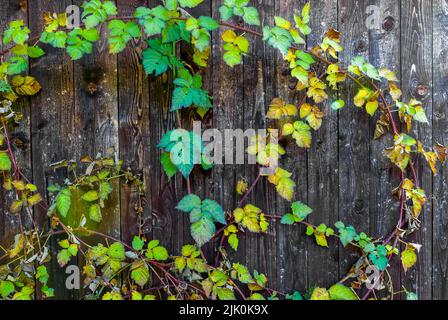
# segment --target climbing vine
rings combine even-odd
[[[0,247],[0,297],[6,299],[51,298],[55,293],[48,283],[50,277],[47,268],[51,256],[49,241],[58,235],[57,263],[64,268],[74,257],[81,257],[84,264],[82,270],[86,298],[107,300],[202,299],[271,299],[352,300],[376,297],[376,292],[384,291],[383,296],[393,300],[395,294],[388,270],[392,258],[399,257],[405,271],[413,267],[421,246],[405,240],[420,227],[420,215],[428,198],[419,183],[414,164],[418,158],[424,158],[433,172],[437,174],[436,164],[446,161],[446,149],[443,145],[427,146],[409,134],[415,122],[428,123],[423,105],[417,100],[404,101],[394,72],[385,67],[377,68],[362,57],[355,57],[345,68],[337,59],[342,50],[339,31],[328,29],[320,43],[307,51],[305,38],[310,34],[310,5],[306,4],[294,17],[292,22],[276,15],[272,25],[261,26],[257,9],[249,4],[249,0],[225,0],[219,9],[220,20],[205,16],[193,17],[187,12],[204,0],[166,0],[154,8],[138,7],[132,16],[120,17],[112,1],[89,0],[83,4],[82,26],[72,29],[67,28],[67,14],[45,13],[45,28],[37,39],[30,38],[31,32],[22,20],[12,21],[1,38],[7,49],[0,53],[0,115],[2,132],[0,136],[0,177],[3,188],[15,198],[9,205],[9,213],[18,217],[20,230],[10,247]],[[157,147],[162,150],[161,163],[168,179],[179,173],[188,181],[188,192],[175,207],[180,214],[189,214],[190,229],[194,244],[185,244],[180,252],[170,252],[156,239],[147,239],[142,231],[144,183],[130,170],[122,168],[122,162],[111,153],[51,164],[53,168],[65,167],[68,174],[67,178],[41,191],[29,180],[18,165],[9,131],[23,116],[14,108],[19,99],[37,94],[41,89],[38,80],[26,74],[29,61],[45,55],[45,47],[63,48],[74,61],[92,52],[104,25],[108,29],[110,54],[121,53],[132,39],[145,39],[141,58],[146,75],[160,76],[168,72],[174,74],[171,110],[179,115],[184,109],[193,109],[202,117],[213,108],[212,98],[202,86],[202,76],[193,70],[206,67],[211,53],[211,32],[221,27],[225,62],[230,68],[242,63],[250,47],[249,36],[261,37],[269,46],[280,51],[293,77],[297,79],[297,90],[304,93],[299,105],[280,97],[272,100],[266,115],[272,126],[268,129],[280,129],[281,135],[274,143],[269,135],[253,137],[246,153],[256,157],[259,173],[253,181],[239,180],[234,190],[241,198],[236,208],[224,208],[214,200],[199,198],[190,187],[189,178],[196,163],[204,170],[213,170],[213,163],[209,158],[200,138],[193,131],[187,132],[188,142],[175,135],[175,128],[164,135]],[[379,140],[388,134],[393,135],[393,144],[384,150],[384,154],[401,172],[401,181],[393,192],[399,202],[396,228],[388,235],[375,239],[343,221],[332,226],[310,223],[313,209],[297,199],[292,173],[280,167],[266,176],[262,171],[287,153],[281,144],[291,139],[301,148],[310,149],[313,133],[320,128],[326,115],[318,106],[329,101],[332,91],[337,91],[340,84],[352,80],[357,86],[353,101],[336,100],[329,102],[334,113],[352,104],[372,116],[378,116],[374,137]],[[344,247],[350,246],[359,251],[359,259],[346,277],[329,288],[311,287],[308,292],[282,292],[269,288],[267,276],[229,259],[228,249],[238,251],[239,240],[246,233],[266,233],[274,223],[304,226],[305,234],[314,238],[318,246],[329,247],[328,238],[335,237]],[[137,189],[136,207],[139,230],[130,244],[95,230],[107,213],[113,191],[121,182]],[[280,196],[291,203],[291,211],[272,215],[246,201],[259,181],[266,178]],[[195,69],[176,55],[176,47],[182,42],[192,47]],[[366,269],[374,265],[380,273],[379,285],[371,289]],[[216,260],[208,262],[201,249],[207,242],[215,248]],[[187,163],[178,160],[187,154],[197,158]],[[37,217],[37,206],[47,212],[47,218]],[[243,20],[244,26],[231,22],[237,17]],[[417,297],[404,289],[409,299]],[[91,238],[102,240],[93,244]]]

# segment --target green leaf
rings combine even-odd
[[[12,41],[15,43],[20,45],[25,43],[28,40],[30,31],[28,27],[24,26],[24,22],[25,21],[21,20],[10,21],[8,29],[5,30],[3,34],[3,40],[4,44],[8,44]]]
[[[199,25],[204,28],[210,31],[211,31],[215,30],[219,28],[219,23],[214,19],[210,17],[206,16],[200,16],[198,19]]]
[[[103,4],[103,8],[107,14],[108,15],[116,15],[117,13],[117,8],[113,1],[105,1]]]
[[[341,284],[336,284],[331,287],[330,287],[328,291],[332,300],[358,300],[358,298],[351,288],[349,288]]]
[[[217,294],[219,299],[222,300],[236,300],[236,298],[232,290],[228,288],[217,288]]]
[[[236,65],[240,64],[242,61],[241,54],[237,51],[228,51],[224,53],[223,58],[226,64],[233,68]]]
[[[173,164],[170,158],[170,153],[168,152],[164,152],[161,156],[161,163],[164,170],[169,179],[170,179],[176,174],[177,170],[176,166]]]
[[[23,57],[19,56],[14,56],[9,59],[7,69],[7,74],[10,75],[14,75],[19,74],[26,71],[28,67],[28,62]]]
[[[57,260],[60,266],[63,267],[70,261],[72,255],[70,253],[67,249],[64,249],[59,251],[57,256]]]
[[[220,15],[222,20],[225,21],[229,20],[233,15],[233,8],[231,8],[225,5],[222,5],[219,9]]]
[[[111,244],[107,251],[108,256],[114,259],[120,260],[124,260],[125,258],[125,250],[123,244],[118,242],[114,242],[116,243]]]
[[[150,278],[150,274],[147,266],[144,262],[138,261],[134,262],[133,266],[131,268],[131,278],[141,287],[143,287],[148,282]]]
[[[0,295],[1,295],[3,299],[5,299],[11,294],[15,291],[15,289],[14,284],[10,281],[4,280],[0,280]]]
[[[291,205],[291,206],[294,217],[295,215],[298,219],[302,220],[306,219],[307,216],[312,213],[313,210],[310,207],[299,201],[295,202]]]
[[[154,260],[155,259],[158,261],[164,261],[168,259],[169,255],[167,249],[161,246],[158,246],[153,249]]]
[[[411,292],[407,292],[406,295],[406,300],[418,300],[418,295],[415,293]]]
[[[163,44],[160,39],[152,39],[147,41],[149,47],[142,52],[143,60],[143,66],[147,75],[153,73],[157,76],[167,71],[168,68],[173,69],[177,67],[181,68],[183,65],[181,61],[173,54],[172,50],[172,46],[169,44]]]
[[[310,226],[307,226],[306,231],[306,235],[310,236],[314,234],[314,228]]]
[[[137,250],[138,251],[143,249],[145,242],[138,236],[134,236],[133,240],[132,241],[132,245],[133,249]]]
[[[94,204],[90,206],[89,211],[89,218],[94,221],[99,223],[100,222],[102,221],[102,217],[101,210],[100,206],[98,204]]]
[[[190,195],[185,196],[178,204],[176,208],[181,211],[189,213],[190,212],[194,209],[200,209],[201,207],[201,199],[197,196],[193,194],[188,194]]]
[[[56,207],[61,216],[65,218],[71,206],[71,192],[69,188],[66,188],[59,192],[59,193],[56,199]]]
[[[233,250],[237,251],[239,243],[239,240],[237,234],[231,234],[228,238],[228,242],[232,249],[235,249]]]
[[[193,8],[197,6],[203,2],[205,0],[178,0],[178,1],[180,5],[181,6],[185,8]]]
[[[106,200],[111,193],[112,193],[113,189],[112,185],[109,183],[104,181],[100,183],[99,198],[102,200]]]
[[[338,101],[334,101],[331,105],[332,110],[335,110],[336,111],[340,109],[344,108],[345,104],[345,101],[343,100],[336,100]]]
[[[99,195],[97,191],[95,190],[91,190],[87,192],[80,198],[88,202],[93,202],[99,199]]]
[[[225,225],[227,223],[225,218],[225,214],[222,208],[216,201],[208,199],[206,199],[202,202],[202,206],[201,208],[202,212],[209,215],[213,217],[214,221]]]
[[[289,225],[293,225],[295,222],[295,220],[294,215],[290,214],[285,214],[282,218],[280,222],[281,222],[281,224]]]
[[[7,152],[5,151],[0,151],[0,171],[10,171],[12,166],[12,163]]]
[[[192,224],[191,225],[191,234],[194,240],[195,240],[199,247],[203,246],[206,243],[212,238],[216,230],[214,223],[210,220],[206,218],[202,218],[201,220]]]
[[[41,265],[37,268],[36,272],[36,276],[35,274],[36,279],[40,281],[43,285],[44,284],[48,281],[49,277],[49,275],[45,266]]]
[[[243,19],[246,23],[250,25],[254,25],[259,26],[260,24],[259,14],[257,9],[254,7],[244,7],[243,9],[244,13],[243,15]]]
[[[29,56],[29,57],[34,58],[38,58],[44,55],[45,53],[43,49],[37,46],[32,46],[34,47],[28,47],[27,52]]]

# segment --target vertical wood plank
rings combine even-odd
[[[402,82],[405,88],[403,95],[406,101],[412,98],[422,101],[430,123],[433,117],[432,98],[432,22],[433,17],[431,5],[426,1],[418,0],[402,1],[401,19],[402,23],[401,33],[402,43],[401,63],[402,75]],[[430,200],[425,206],[421,216],[422,225],[415,238],[415,243],[421,243],[424,249],[419,252],[417,267],[404,276],[403,282],[407,289],[418,293],[420,299],[432,299],[432,281],[431,277],[433,268],[432,263],[432,201]],[[432,193],[432,173],[426,161],[420,158],[416,164],[418,175],[421,181],[421,186],[431,199]],[[431,125],[423,124],[418,124],[412,132],[426,147],[431,147],[433,143]]]
[[[212,55],[215,53],[211,52],[208,62],[208,66],[204,68],[198,67],[193,60],[193,50],[190,45],[183,42],[180,46],[180,57],[190,65],[194,67],[196,73],[202,76],[203,85],[202,88],[210,93],[208,94],[213,97],[213,84],[211,79],[213,71],[212,65],[213,61]],[[214,195],[210,188],[212,182],[211,177],[211,170],[204,171],[197,165],[190,177],[191,191],[202,199],[209,198],[219,202],[218,196]],[[201,123],[201,134],[206,130],[213,127],[213,111],[209,111],[202,119],[192,107],[188,110],[183,111],[182,116],[185,127],[191,130],[194,121]],[[196,7],[188,10],[189,15],[197,18],[201,16],[212,16],[212,5],[211,1],[205,1]],[[184,216],[184,224],[183,231],[185,244],[195,242],[191,237],[190,228],[191,224],[189,218],[184,214],[179,212],[177,213]],[[208,263],[213,263],[215,257],[214,252],[214,244],[211,242],[206,244],[202,247],[202,251]],[[214,36],[212,33],[212,41]]]
[[[279,228],[278,246],[279,262],[279,283],[281,290],[286,291],[298,290],[303,291],[309,285],[307,279],[308,272],[307,263],[308,256],[307,249],[307,240],[302,227],[296,226],[287,226],[281,225]],[[293,178],[297,184],[294,199],[306,203],[308,202],[307,155],[307,150],[298,147],[292,139],[286,147],[287,156],[281,163],[281,167],[293,173]],[[296,81],[290,75],[289,65],[284,61],[280,52],[276,51],[276,67],[275,71],[276,85],[276,96],[285,99],[285,101],[293,103],[297,105],[303,96],[295,89]],[[300,10],[306,1],[289,0],[285,1],[276,1],[276,9],[275,14],[294,22],[293,17],[294,9]],[[281,215],[291,211],[290,203],[277,196],[278,202],[277,201],[276,213]],[[272,19],[266,23],[273,24]]]
[[[433,104],[433,134],[435,143],[448,144],[447,130],[448,126],[446,103],[448,95],[448,49],[446,45],[446,41],[448,34],[448,2],[445,0],[434,0],[433,3]],[[448,240],[447,236],[448,230],[448,213],[447,184],[448,174],[446,168],[442,168],[434,179],[433,189],[434,193],[433,204],[433,238],[432,247],[434,255],[433,258],[433,276],[432,280],[433,294],[433,299],[442,300],[448,299]],[[429,250],[428,244],[424,250]]]
[[[35,61],[31,61],[30,74],[36,78],[41,84],[43,89],[41,93],[31,99],[32,157],[34,182],[45,195],[47,185],[54,182],[61,182],[66,176],[65,170],[54,171],[49,168],[50,164],[63,159],[70,159],[74,156],[73,151],[79,149],[78,140],[79,132],[77,124],[79,117],[74,107],[73,64],[63,50],[57,50],[45,45],[46,55]],[[65,12],[67,6],[72,5],[71,1],[57,1],[46,0],[44,1],[30,1],[29,6],[30,18],[30,28],[33,36],[39,36],[44,27],[43,13],[48,12]],[[77,291],[68,291],[65,286],[66,275],[63,269],[58,266],[56,256],[59,249],[57,244],[58,238],[51,240],[52,258],[50,267],[51,275],[49,282],[49,286],[55,289],[55,296],[59,299],[75,299],[79,296]],[[42,223],[47,223],[46,211],[38,209],[36,212],[38,220]]]
[[[151,218],[152,207],[150,191],[151,171],[150,160],[151,156],[150,151],[149,95],[149,82],[143,70],[141,58],[141,48],[143,44],[143,38],[131,42],[123,52],[118,55],[118,92],[120,159],[124,161],[124,169],[131,168],[134,173],[138,174],[143,181],[146,189],[142,200],[145,210],[139,218],[134,206],[138,200],[138,191],[126,184],[121,184],[121,231],[122,239],[126,242],[130,242],[133,236],[138,234],[140,221],[143,223],[142,233],[152,233]],[[147,6],[147,1],[141,0],[117,0],[117,6],[120,16],[131,16],[138,6]]]
[[[186,182],[179,173],[169,181],[160,164],[161,150],[156,147],[163,135],[170,130],[178,128],[175,112],[170,112],[171,101],[172,97],[172,87],[173,77],[172,73],[167,73],[159,77],[150,76],[149,100],[150,120],[150,135],[149,148],[151,176],[150,181],[151,186],[150,192],[152,207],[151,215],[154,217],[152,225],[154,238],[160,240],[163,245],[166,245],[168,250],[173,253],[179,252],[183,244],[190,243],[194,243],[189,239],[184,240],[184,234],[188,219],[188,215],[180,213],[175,207],[182,197],[186,195]],[[149,0],[148,4],[150,8],[157,6],[160,2],[156,0]]]
[[[221,28],[213,32],[212,53],[212,81],[213,103],[214,107],[213,112],[213,127],[223,133],[227,129],[244,129],[244,90],[243,79],[244,69],[243,65],[239,65],[232,68],[226,65],[222,58],[224,53],[221,34],[225,29]],[[237,197],[235,190],[236,183],[239,178],[244,175],[244,169],[242,165],[237,166],[233,164],[223,164],[221,165],[215,165],[211,174],[212,179],[211,192],[223,207],[226,211],[233,211],[236,207],[239,197]],[[231,256],[234,260],[244,264],[246,263],[245,250],[246,245],[245,234],[240,239],[238,252]],[[213,18],[220,20],[219,8],[220,4],[212,1],[212,8]],[[235,142],[226,140],[223,146],[225,149],[228,143],[234,144]]]
[[[250,52],[244,59],[244,75],[243,79],[244,87],[244,129],[264,130],[269,127],[275,127],[275,122],[269,123],[266,119],[266,112],[270,102],[274,98],[275,82],[275,50],[266,45],[261,38],[248,35],[250,46]],[[259,235],[248,233],[244,235],[246,239],[246,255],[245,259],[249,268],[267,274],[269,287],[278,288],[278,258],[277,245],[278,221],[271,221],[268,233]],[[248,200],[268,214],[276,214],[276,193],[274,188],[267,182],[266,178],[262,177],[254,190],[253,195]],[[250,3],[259,10],[261,24],[267,24],[273,20],[275,7],[273,2],[268,2],[259,0]],[[245,164],[244,174],[250,181],[254,181],[258,174],[257,166],[252,164]]]
[[[108,53],[108,34],[107,25],[103,24],[100,29],[100,39],[94,46],[93,53],[82,58],[74,63],[74,83],[76,84],[74,89],[75,105],[74,109],[78,116],[75,129],[76,134],[75,139],[79,143],[78,148],[71,150],[71,158],[78,159],[84,155],[94,157],[99,153],[107,157],[107,150],[112,147],[115,151],[112,156],[117,155],[119,150],[118,137],[118,104],[117,81],[117,56]],[[119,183],[115,181],[108,205],[107,215],[103,213],[103,220],[98,225],[98,230],[115,238],[120,238],[120,196]],[[81,6],[84,1],[81,0],[75,0],[73,4]]]
[[[353,98],[356,93],[357,85],[347,79],[347,82],[341,85],[341,95],[347,103],[345,108],[340,112],[339,123],[339,213],[340,220],[347,224],[352,225],[360,232],[368,232],[370,219],[369,215],[370,211],[369,197],[370,189],[370,163],[369,159],[370,143],[373,136],[370,130],[368,113],[353,105]],[[340,0],[339,5],[339,27],[342,37],[341,43],[345,50],[339,55],[343,65],[349,65],[353,56],[362,55],[368,59],[369,49],[368,31],[365,24],[367,17],[365,13],[367,1],[353,0]],[[359,256],[359,252],[348,247],[340,249],[340,275],[347,274],[349,268]]]
[[[30,125],[30,106],[29,99],[22,98],[13,104],[13,111],[23,114],[23,120],[17,125],[10,125],[8,128],[10,137],[13,147],[13,151],[19,166],[25,175],[30,177],[31,173],[31,148]],[[0,190],[0,244],[7,247],[14,242],[14,235],[20,232],[20,222],[17,214],[10,214],[9,207],[15,198],[14,192],[8,192],[2,188]],[[24,3],[17,0],[10,0],[0,6],[0,36],[8,27],[10,21],[22,19],[28,26],[27,2]],[[30,225],[30,218],[27,214],[22,214],[21,219],[24,226]],[[0,49],[2,50],[8,47],[1,42]]]
[[[338,113],[330,109],[331,101],[337,100],[337,92],[333,92],[325,103],[318,106],[325,115],[322,126],[318,131],[313,133],[313,139],[312,146],[308,155],[308,204],[314,211],[309,219],[318,226],[321,222],[331,227],[338,219],[338,161],[338,142],[336,138],[338,131]],[[309,284],[327,288],[339,280],[338,263],[338,249],[339,243],[335,241],[329,244],[329,249],[317,246],[313,238],[308,243],[308,278]],[[313,1],[311,11],[311,24],[312,32],[308,39],[308,45],[309,49],[322,42],[322,37],[328,29],[333,28],[337,29],[338,19],[337,1]],[[318,71],[317,77],[326,72],[326,68]]]
[[[391,164],[389,159],[383,155],[383,150],[393,144],[393,135],[390,131],[386,136],[379,140],[371,140],[370,147],[370,174],[371,178],[370,183],[370,234],[374,237],[383,237],[390,233],[395,227],[399,216],[399,202],[392,197],[392,190],[401,183],[401,177],[400,170]],[[369,29],[369,59],[371,63],[377,67],[386,67],[396,72],[398,78],[400,79],[400,2],[393,0],[378,0],[373,5],[377,6],[380,10],[379,24],[373,28]],[[400,280],[401,264],[399,259],[394,259],[391,263],[391,273],[395,290],[399,292],[400,286]],[[379,117],[379,111],[377,114],[370,122],[370,129],[371,135],[375,130],[375,124]]]

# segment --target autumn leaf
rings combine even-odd
[[[417,260],[417,256],[413,247],[408,245],[405,251],[404,250],[401,254],[402,267],[403,266],[405,272],[413,266],[414,266]]]
[[[279,98],[274,98],[276,99],[273,99],[269,107],[266,117],[272,119],[280,119],[284,117],[293,116],[297,115],[297,108],[292,104],[286,104],[284,100]]]

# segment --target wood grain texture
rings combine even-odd
[[[432,123],[433,116],[432,95],[433,88],[432,73],[432,61],[433,57],[432,48],[432,21],[433,17],[432,8],[427,1],[412,0],[402,2],[401,15],[401,33],[402,43],[401,62],[403,93],[405,101],[414,98],[423,102],[430,123]],[[432,246],[433,237],[432,230],[432,173],[424,159],[419,158],[416,165],[421,186],[429,197],[429,201],[426,205],[421,215],[421,228],[416,235],[415,242],[423,244],[428,250],[422,250],[418,256],[417,267],[403,277],[404,285],[418,294],[421,299],[432,299],[432,281],[431,276],[433,269],[432,251],[428,248]],[[433,147],[432,127],[426,124],[420,124],[415,126],[413,134],[419,138],[426,147]]]
[[[340,112],[339,123],[339,216],[340,220],[356,227],[357,231],[368,233],[370,221],[370,181],[372,177],[370,170],[370,142],[374,136],[370,129],[370,120],[365,111],[358,108],[353,104],[353,98],[359,85],[348,81],[341,85],[341,95],[347,103],[346,107]],[[342,35],[342,44],[344,51],[340,54],[340,58],[344,65],[348,65],[353,57],[361,55],[368,59],[369,55],[369,43],[368,30],[365,23],[367,16],[365,11],[368,1],[350,0],[340,0],[339,5],[339,30]],[[357,252],[347,247],[340,250],[340,274],[346,274],[349,268],[357,259]]]
[[[123,52],[118,55],[118,77],[119,133],[120,157],[124,162],[124,169],[130,168],[143,179],[146,191],[142,200],[145,210],[140,220],[134,206],[138,200],[138,191],[126,184],[122,184],[120,201],[121,209],[121,236],[123,240],[129,242],[139,231],[139,223],[143,223],[140,230],[144,233],[152,233],[151,221],[151,214],[152,206],[150,194],[151,168],[149,147],[150,149],[149,86],[149,81],[144,72],[141,61],[141,48],[143,44],[143,39],[132,41]],[[131,15],[137,6],[148,6],[147,1],[134,0],[136,1],[118,0],[117,7],[121,15]]]
[[[395,228],[399,213],[399,202],[394,199],[391,191],[400,184],[401,180],[400,169],[390,166],[390,160],[383,155],[383,150],[393,144],[393,137],[389,134],[381,139],[370,141],[370,163],[371,177],[369,189],[370,199],[370,234],[376,237],[380,237],[390,233]],[[400,33],[400,2],[393,0],[379,0],[374,3],[379,9],[381,7],[379,23],[376,27],[369,30],[369,60],[377,67],[387,67],[396,72],[398,79],[400,79],[401,70],[400,59],[401,50],[400,47],[401,42]],[[394,274],[400,275],[402,269],[400,261],[397,259],[391,262],[391,269]],[[373,134],[375,130],[375,124],[379,117],[377,114],[370,122],[370,126],[369,131]],[[400,276],[396,276],[393,280],[394,287],[397,291],[401,287]]]
[[[33,179],[38,188],[44,192],[49,184],[60,183],[67,177],[66,169],[53,170],[48,165],[64,159],[76,159],[75,151],[80,149],[79,140],[81,134],[79,122],[80,116],[75,109],[74,75],[73,64],[67,54],[62,50],[55,50],[48,46],[44,46],[47,54],[38,60],[32,62],[30,66],[30,74],[36,78],[44,89],[36,96],[31,98],[31,116]],[[30,27],[33,36],[38,36],[44,27],[43,14],[47,12],[65,12],[67,6],[72,4],[71,1],[29,1],[29,11],[33,17],[30,21]],[[71,299],[79,297],[79,292],[66,290],[65,283],[65,270],[59,267],[56,257],[59,247],[57,243],[58,236],[51,241],[52,257],[49,269],[53,270],[53,275],[49,281],[49,285],[54,288],[59,299]],[[38,220],[42,223],[47,220],[46,213],[42,210],[36,210]],[[76,263],[75,259],[70,263]]]
[[[446,45],[446,41],[448,34],[448,2],[445,0],[435,0],[433,3],[433,109],[433,138],[435,143],[448,143],[448,124],[447,111],[448,89],[448,49]],[[432,283],[433,299],[448,299],[448,204],[447,184],[448,174],[446,170],[441,170],[438,176],[434,178],[433,191],[433,240],[432,245],[433,255]],[[428,248],[432,244],[425,244]]]
[[[313,143],[308,155],[308,204],[314,211],[311,216],[310,220],[317,225],[324,223],[331,228],[338,219],[339,214],[338,205],[339,198],[337,192],[339,179],[338,172],[338,139],[330,139],[326,137],[338,137],[338,113],[332,110],[330,106],[332,101],[337,100],[338,93],[330,90],[329,100],[318,106],[325,115],[322,126],[318,131],[313,133]],[[328,287],[339,280],[338,263],[339,258],[337,241],[330,241],[330,249],[316,246],[313,238],[308,243],[307,251],[308,257],[308,282],[322,287]],[[337,1],[316,1],[312,3],[312,8],[320,8],[320,10],[312,10],[311,28],[314,30],[308,38],[308,48],[310,49],[321,42],[324,34],[331,28],[338,28],[338,12]],[[317,77],[327,71],[322,69],[317,71]],[[312,99],[309,103],[313,103]]]
[[[18,165],[23,169],[23,173],[30,176],[32,172],[31,163],[31,159],[30,108],[29,99],[25,99],[14,105],[14,111],[23,114],[23,120],[19,125],[9,126],[8,128],[13,149]],[[15,193],[6,191],[2,188],[0,192],[0,244],[6,246],[11,245],[14,241],[14,235],[21,231],[20,225],[28,226],[32,223],[31,218],[28,214],[21,214],[20,220],[18,215],[9,213],[9,206],[15,198]],[[11,0],[3,2],[0,11],[0,35],[8,26],[9,22],[13,19],[17,20],[22,18],[27,26],[28,22],[28,16],[27,5],[16,0]],[[3,42],[1,41],[0,49],[3,49]]]
[[[275,86],[276,55],[274,50],[265,45],[262,39],[248,35],[251,44],[249,53],[244,59],[244,74],[243,78],[244,88],[244,130],[252,129],[259,130],[265,130],[270,122],[266,118],[266,114],[270,101],[274,98]],[[273,222],[268,233],[258,235],[246,233],[245,262],[250,268],[266,274],[269,279],[269,285],[278,287],[279,283],[278,254],[278,227]],[[266,214],[270,214],[276,210],[275,189],[263,177],[255,188],[253,194],[247,202],[255,205],[263,210]],[[259,0],[252,3],[257,7],[263,7],[260,17],[261,23],[273,20],[275,7],[273,3]],[[253,182],[258,174],[257,165],[247,164],[244,169],[244,176]]]

